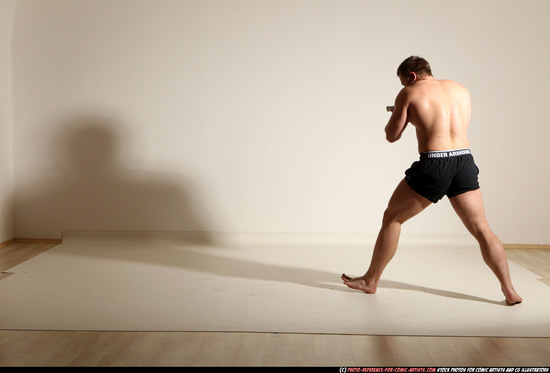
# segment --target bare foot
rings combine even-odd
[[[352,278],[344,274],[342,274],[341,278],[346,286],[352,289],[360,290],[366,293],[371,294],[376,293],[377,285],[373,284],[366,280],[366,276],[356,277],[358,278]]]
[[[523,301],[521,297],[518,295],[514,289],[507,290],[503,288],[502,290],[506,298],[507,303],[510,305],[512,305],[520,303]]]

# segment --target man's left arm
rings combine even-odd
[[[400,139],[403,132],[407,126],[408,122],[408,105],[407,92],[403,88],[397,96],[395,101],[395,105],[391,116],[388,123],[385,128],[386,138],[390,143],[392,143]]]

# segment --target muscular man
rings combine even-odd
[[[409,122],[415,127],[420,157],[405,173],[405,177],[396,188],[383,215],[382,226],[375,244],[370,266],[363,276],[355,278],[342,274],[342,280],[347,286],[371,294],[375,294],[383,270],[396,252],[402,224],[429,206],[447,195],[454,209],[469,231],[479,243],[484,261],[497,276],[508,305],[519,303],[523,301],[514,289],[510,276],[506,255],[502,244],[490,228],[485,215],[481,193],[478,182],[478,169],[470,152],[467,131],[471,114],[471,105],[469,92],[464,86],[452,81],[434,79],[429,63],[423,58],[412,56],[403,61],[397,70],[397,74],[404,87],[397,96],[391,117],[385,129],[387,141],[392,142],[398,141]]]

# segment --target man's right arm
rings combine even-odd
[[[408,103],[407,92],[404,87],[397,96],[395,101],[395,105],[391,116],[388,123],[385,128],[386,138],[390,143],[392,143],[400,139],[402,134],[406,127],[408,123]]]

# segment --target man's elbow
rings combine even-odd
[[[386,139],[388,142],[393,143],[400,139],[402,132],[403,131],[398,131],[392,126],[389,125],[385,127],[385,131]]]
[[[393,135],[389,133],[387,133],[386,136],[386,140],[391,143],[393,143],[397,141],[401,138],[401,135]]]

